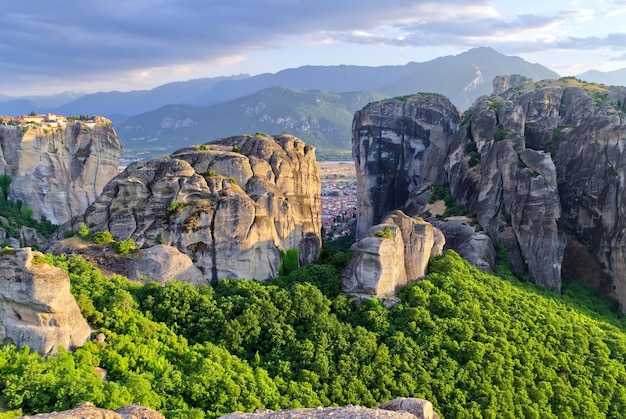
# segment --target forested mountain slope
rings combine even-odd
[[[388,311],[379,301],[367,301],[356,309],[351,298],[339,293],[339,271],[349,256],[326,249],[323,264],[312,264],[265,285],[251,281],[224,281],[215,287],[193,287],[175,281],[163,287],[156,285],[137,286],[116,275],[110,280],[78,257],[48,257],[49,261],[69,270],[75,295],[87,319],[101,336],[76,351],[45,359],[10,345],[0,349],[0,389],[7,407],[26,413],[66,409],[86,400],[111,409],[134,401],[161,410],[169,418],[211,418],[230,411],[355,403],[371,406],[401,395],[430,399],[443,417],[532,418],[621,418],[626,407],[626,321],[621,313],[576,284],[565,284],[563,297],[512,277],[506,266],[499,265],[499,271],[506,279],[480,272],[451,252],[432,262],[427,279],[408,286],[400,294],[403,302]],[[107,370],[106,382],[93,372],[95,366]]]

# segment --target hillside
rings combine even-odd
[[[581,74],[577,75],[576,77],[583,80],[594,83],[599,83],[609,85],[622,86],[626,86],[626,67],[618,70],[606,72],[603,72],[595,70],[591,70]]]
[[[168,154],[181,147],[199,144],[236,133],[245,134],[258,132],[275,133],[288,132],[323,150],[322,153],[350,149],[351,123],[354,112],[370,102],[384,98],[380,94],[364,92],[335,93],[321,90],[301,91],[280,87],[266,88],[255,94],[220,104],[207,107],[195,107],[183,105],[170,105],[129,119],[118,126],[117,130],[123,142],[126,157],[143,158],[147,156]]]
[[[106,340],[94,341],[73,352],[45,358],[7,346],[0,349],[0,389],[7,407],[27,413],[66,409],[86,400],[111,409],[134,401],[160,410],[169,418],[211,418],[235,410],[353,404],[371,406],[400,395],[430,399],[443,417],[621,418],[626,405],[626,321],[614,308],[577,284],[566,284],[563,297],[515,279],[505,265],[499,265],[499,277],[480,272],[451,252],[432,262],[427,279],[406,287],[401,294],[403,302],[389,311],[375,300],[355,308],[350,298],[338,294],[338,270],[346,256],[326,251],[325,264],[305,267],[266,285],[249,281],[225,281],[216,287],[192,287],[175,281],[164,287],[157,285],[136,286],[117,276],[110,280],[76,256],[47,260],[69,270],[74,294],[94,329],[102,333]],[[107,370],[106,383],[93,372],[95,366]]]

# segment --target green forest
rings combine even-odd
[[[339,273],[351,255],[326,247],[320,262],[292,271],[266,284],[253,281],[224,281],[214,286],[192,286],[174,280],[165,286],[155,284],[139,285],[117,275],[109,278],[79,256],[46,256],[46,262],[68,270],[76,299],[96,334],[104,333],[106,341],[93,340],[77,350],[46,358],[9,344],[0,348],[0,392],[7,411],[1,417],[69,409],[85,401],[111,409],[133,402],[157,409],[169,418],[211,418],[234,411],[251,411],[258,408],[278,409],[350,404],[373,406],[399,396],[427,398],[444,418],[622,418],[626,407],[626,321],[613,302],[601,298],[575,282],[565,283],[563,295],[545,291],[512,275],[509,266],[501,260],[497,276],[478,271],[451,251],[431,261],[428,277],[403,289],[399,294],[403,302],[388,310],[379,300],[367,300],[357,308],[352,297],[340,293]],[[108,371],[105,381],[93,371],[96,366]]]

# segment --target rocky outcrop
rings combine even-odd
[[[119,173],[119,160],[122,148],[111,122],[104,118],[96,117],[93,123],[78,122],[68,123],[65,128],[47,128],[28,125],[20,126],[0,125],[0,173],[10,175],[12,179],[9,197],[15,201],[20,200],[33,210],[33,217],[39,219],[44,217],[54,224],[66,223],[72,217],[82,213],[98,196],[107,182]]]
[[[503,94],[503,99],[520,104],[525,114],[525,133],[528,146],[552,154],[557,174],[558,191],[563,213],[562,222],[575,238],[593,254],[602,268],[603,279],[581,278],[601,284],[612,281],[614,296],[619,299],[622,309],[626,311],[626,239],[623,232],[626,221],[626,155],[624,148],[626,141],[626,88],[582,83],[572,78],[567,78],[557,81],[542,81],[533,85],[534,89],[511,90]],[[576,246],[568,246],[568,251],[578,252]]]
[[[196,285],[207,284],[204,274],[193,263],[192,259],[187,255],[179,251],[176,247],[158,244],[151,247],[126,254],[118,254],[111,244],[101,245],[89,243],[77,237],[60,241],[49,247],[46,251],[56,254],[66,254],[79,253],[86,260],[98,267],[105,275],[109,276],[114,273],[124,276],[132,280],[145,283],[156,282],[162,285],[171,280],[177,280]]]
[[[70,280],[66,272],[61,269],[43,263],[43,254],[25,248],[0,256],[0,343],[7,338],[20,347],[26,346],[43,355],[54,354],[59,346],[71,349],[84,345],[91,333],[90,327],[82,316],[76,301],[70,292]]]
[[[202,271],[205,280],[237,279],[241,278],[266,280],[277,275],[283,249],[299,248],[301,265],[310,263],[319,256],[321,244],[321,217],[319,169],[315,157],[315,150],[297,138],[286,134],[274,137],[259,134],[255,136],[237,136],[178,151],[168,158],[133,164],[107,184],[99,198],[81,215],[76,217],[58,231],[51,243],[62,240],[61,232],[68,229],[77,231],[81,223],[93,226],[92,231],[110,231],[116,241],[132,238],[143,250],[161,244],[172,246],[190,257],[196,267]]]
[[[368,106],[355,114],[353,121],[353,157],[355,161],[357,174],[357,239],[365,238],[371,225],[380,223],[385,214],[404,205],[410,192],[419,185],[439,179],[443,174],[443,166],[449,142],[456,131],[460,120],[460,112],[448,99],[440,95],[423,93],[407,97],[385,100]]]
[[[505,91],[496,87],[507,83],[500,79],[494,81],[497,94],[479,101],[455,140],[447,167],[453,195],[476,212],[481,225],[507,247],[516,268],[522,270],[527,263],[528,273],[537,283],[559,290],[562,260],[568,260],[568,276],[585,276],[584,280],[606,290],[608,281],[612,283],[613,293],[626,308],[626,259],[624,234],[626,197],[622,180],[626,174],[626,156],[623,151],[626,134],[624,115],[626,108],[626,89],[585,83],[572,78],[531,83],[526,79]],[[480,164],[473,168],[468,167],[469,152],[473,147],[480,155]],[[587,269],[576,269],[582,259],[587,260],[583,265],[600,267],[602,278],[595,271],[590,275]],[[571,245],[565,246],[564,228],[571,232]],[[596,264],[588,258],[589,253],[596,257]]]
[[[326,407],[293,409],[281,411],[264,410],[251,413],[243,413],[239,412],[233,413],[220,417],[220,419],[301,419],[315,418],[322,419],[326,418],[345,419],[376,419],[380,418],[399,419],[439,419],[439,415],[433,411],[433,406],[429,401],[415,398],[398,398],[385,403],[377,408],[368,408],[350,405],[341,407]]]
[[[128,405],[113,411],[95,407],[92,403],[83,403],[74,409],[61,412],[38,414],[31,416],[24,416],[23,419],[35,418],[40,419],[164,419],[164,416],[155,410],[139,405]]]
[[[138,255],[131,255],[128,259],[132,262],[127,276],[129,279],[147,282],[157,282],[163,285],[168,281],[175,279],[195,285],[206,284],[202,271],[195,266],[189,256],[181,252],[176,247],[165,245],[157,245],[140,251]]]
[[[526,113],[520,104],[494,96],[477,101],[472,111],[468,111],[464,122],[452,141],[446,163],[446,178],[455,201],[467,206],[475,216],[485,232],[506,248],[515,270],[526,271],[535,282],[549,289],[560,290],[561,267],[565,245],[565,237],[560,226],[561,208],[557,186],[557,170],[548,152],[526,148],[524,140],[526,121]]]
[[[428,262],[430,258],[441,254],[445,241],[443,234],[429,223],[422,220],[409,217],[400,211],[394,211],[387,216],[381,224],[371,227],[368,236],[358,241],[355,246],[355,251],[350,263],[343,272],[341,280],[343,292],[361,295],[383,297],[395,295],[397,289],[426,276]]]
[[[494,245],[489,235],[482,231],[475,231],[475,227],[468,224],[467,220],[448,219],[444,221],[436,220],[431,221],[433,225],[442,232],[445,238],[445,242],[444,251],[450,249],[455,251],[464,259],[474,266],[484,271],[493,273],[495,271],[496,253]]]

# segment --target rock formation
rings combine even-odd
[[[448,99],[440,95],[421,93],[413,96],[386,100],[369,105],[355,114],[353,122],[353,157],[355,161],[357,174],[357,198],[358,204],[357,239],[365,237],[370,227],[379,223],[388,212],[399,208],[404,205],[410,192],[420,184],[437,180],[443,175],[443,166],[449,142],[456,131],[460,120],[460,112]]]
[[[355,246],[355,251],[351,261],[342,274],[342,290],[348,293],[379,297],[394,296],[397,289],[426,276],[428,262],[431,257],[441,255],[445,240],[442,233],[430,224],[420,219],[416,219],[406,216],[402,211],[395,211],[386,216],[382,223],[370,228],[368,236],[358,241]]]
[[[565,226],[572,234],[567,250],[583,256],[585,246],[602,268],[604,277],[587,280],[605,289],[610,281],[616,296],[626,308],[626,237],[623,233],[626,222],[626,194],[623,189],[626,176],[626,156],[623,151],[626,138],[626,89],[586,83],[570,78],[537,82],[521,76],[505,76],[494,79],[494,95],[480,99],[465,113],[457,131],[438,143],[437,152],[407,153],[401,127],[409,127],[414,133],[433,132],[451,133],[458,122],[451,108],[441,112],[442,118],[424,121],[419,111],[404,112],[404,106],[432,111],[430,103],[422,100],[409,105],[397,100],[373,104],[354,116],[353,153],[361,181],[357,190],[360,205],[357,236],[363,237],[369,226],[390,209],[406,205],[409,215],[416,215],[423,207],[426,181],[448,182],[454,203],[466,206],[484,230],[496,243],[505,247],[515,269],[526,272],[536,283],[560,291],[562,266],[566,249]],[[419,171],[405,162],[419,163]],[[437,103],[444,104],[444,100],[437,97]]]
[[[524,141],[526,115],[522,105],[495,96],[477,101],[473,110],[466,113],[467,117],[451,143],[446,165],[446,176],[452,195],[456,202],[466,205],[475,216],[482,228],[498,242],[506,247],[514,267],[519,271],[526,271],[535,282],[549,289],[560,290],[561,266],[565,245],[565,237],[560,226],[561,208],[557,188],[557,175],[556,168],[549,154],[543,151],[526,148]]]
[[[68,221],[71,217],[82,213],[98,196],[107,182],[119,173],[119,160],[121,153],[121,145],[110,121],[96,116],[93,123],[79,122],[68,123],[64,128],[49,128],[26,125],[22,126],[0,125],[0,173],[10,175],[12,179],[9,197],[15,201],[19,199],[27,206],[33,209],[33,217],[39,219],[43,216],[54,224],[61,224]]]
[[[536,82],[520,79],[508,90],[503,92],[495,86],[503,84],[501,78],[494,81],[495,90],[501,93],[477,102],[474,112],[462,130],[465,138],[450,154],[450,186],[454,196],[475,210],[483,227],[488,231],[501,231],[496,236],[506,245],[518,270],[522,261],[527,261],[529,275],[538,283],[559,289],[561,268],[565,250],[564,225],[572,233],[570,240],[580,241],[596,258],[603,270],[604,279],[588,279],[600,285],[612,280],[615,295],[626,308],[626,260],[624,235],[626,197],[622,180],[626,174],[626,156],[623,151],[626,134],[624,115],[626,108],[626,89],[585,83],[572,78]],[[480,165],[473,170],[479,175],[470,176],[463,148],[474,142],[480,156]],[[507,240],[506,228],[489,223],[497,217],[497,212],[510,222],[522,259],[516,258],[513,240]],[[489,144],[489,129],[506,133],[500,142],[497,161],[491,155],[499,137]],[[513,181],[514,196],[504,188],[494,189],[486,177],[504,185],[508,179]],[[510,217],[500,211],[480,211],[482,207],[503,208]],[[580,247],[573,243],[566,248],[581,255]],[[516,171],[511,147],[519,154]],[[488,204],[489,195],[502,196]],[[471,199],[472,190],[484,199]],[[517,174],[512,178],[503,175],[507,172]],[[568,275],[577,275],[570,268]],[[478,191],[473,185],[481,184]]]
[[[493,273],[495,269],[496,255],[495,248],[491,239],[487,234],[482,231],[475,231],[475,227],[470,225],[465,220],[458,220],[452,219],[447,221],[431,220],[432,224],[443,233],[445,240],[444,251],[450,249],[455,251],[464,259],[474,266],[484,271]]]
[[[526,138],[530,146],[552,154],[557,173],[558,191],[563,211],[563,222],[574,237],[590,250],[603,268],[603,274],[612,280],[615,295],[626,311],[626,239],[623,234],[626,223],[626,154],[623,149],[626,142],[626,88],[586,84],[570,78],[560,80],[559,84],[544,82],[537,83],[534,91],[528,92],[511,90],[505,94],[505,99],[519,102],[526,111]]]
[[[81,215],[74,218],[58,231],[52,242],[62,240],[61,232],[68,229],[77,231],[81,223],[93,226],[92,231],[109,231],[117,241],[132,238],[143,250],[158,244],[173,246],[190,257],[207,280],[237,279],[241,278],[266,280],[277,275],[283,249],[299,248],[301,265],[310,263],[320,255],[321,239],[320,177],[314,149],[295,137],[286,134],[274,137],[259,134],[255,136],[237,136],[178,151],[168,158],[133,164],[107,184],[99,198]]]
[[[84,344],[91,334],[90,327],[84,319],[74,298],[70,292],[70,280],[66,272],[61,269],[43,263],[43,254],[25,248],[16,250],[13,254],[6,254],[0,257],[0,343],[7,338],[19,347],[28,346],[42,355],[55,353],[59,346],[71,349]]]
[[[164,419],[164,416],[155,410],[139,405],[128,405],[113,411],[95,407],[92,403],[83,403],[74,409],[61,412],[38,414],[31,416],[24,416],[23,419],[37,418],[38,419]]]
[[[65,254],[80,253],[87,260],[102,270],[105,275],[116,273],[132,280],[146,283],[151,282],[156,282],[162,285],[171,280],[178,280],[195,285],[208,284],[201,270],[194,265],[192,259],[186,254],[179,251],[176,247],[158,244],[151,247],[126,254],[118,254],[111,244],[101,245],[85,242],[76,236],[75,238],[60,241],[49,247],[46,251],[56,254]]]
[[[439,419],[439,415],[433,411],[433,406],[429,401],[415,398],[398,398],[383,404],[377,408],[368,408],[350,405],[341,407],[325,407],[292,409],[281,411],[264,410],[251,413],[246,413],[236,412],[220,417],[219,419],[305,419],[313,418],[322,419],[326,418],[343,419],[376,419],[380,418],[399,419]]]

